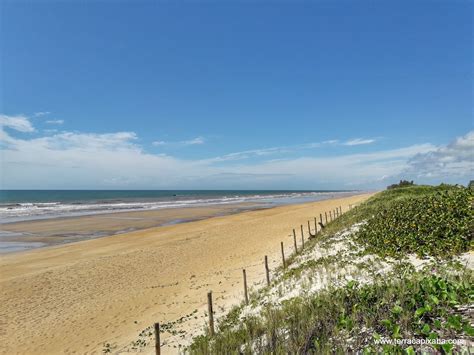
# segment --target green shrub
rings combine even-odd
[[[430,194],[421,195],[393,202],[382,207],[371,217],[356,236],[356,240],[364,245],[367,251],[381,255],[394,257],[414,253],[421,257],[427,256],[444,257],[455,255],[468,250],[472,239],[473,217],[472,204],[473,194],[469,189],[458,187],[448,189]]]
[[[471,180],[469,183],[468,188],[472,190],[474,190],[474,180]]]
[[[401,180],[400,181],[398,184],[393,184],[387,187],[387,189],[391,189],[403,187],[412,186],[414,185],[414,183],[413,181]]]

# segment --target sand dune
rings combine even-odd
[[[177,321],[170,330],[162,335],[164,353],[176,353],[180,345],[185,345],[192,335],[199,333],[205,324],[206,294],[208,290],[213,290],[216,316],[222,315],[229,307],[242,299],[242,268],[246,267],[250,285],[257,287],[264,282],[263,256],[267,253],[272,268],[280,264],[280,241],[284,241],[288,255],[292,250],[291,229],[324,212],[341,205],[345,211],[348,205],[360,202],[368,198],[370,193],[350,197],[241,213],[183,224],[155,228],[0,257],[0,317],[2,321],[0,336],[0,352],[6,354],[64,354],[102,353],[107,342],[113,353],[142,352],[153,353],[153,345],[142,345],[153,341],[153,337],[142,331],[157,321],[164,323]]]

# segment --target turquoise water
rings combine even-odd
[[[48,218],[128,211],[153,210],[167,208],[175,208],[242,203],[255,203],[260,206],[265,205],[270,206],[315,201],[341,195],[353,194],[353,191],[323,191],[319,190],[307,191],[259,190],[0,190],[0,217],[1,223]]]

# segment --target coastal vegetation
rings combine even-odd
[[[469,249],[469,245],[472,239],[473,222],[472,209],[472,192],[464,188],[443,187],[429,192],[422,193],[418,196],[396,201],[377,211],[373,217],[368,219],[366,224],[358,234],[356,239],[365,245],[367,251],[383,255],[396,257],[410,253],[415,253],[420,257],[430,256],[441,257],[456,255]]]
[[[413,180],[410,181],[406,180],[400,180],[400,182],[396,184],[393,184],[387,187],[387,189],[399,188],[402,187],[413,186],[414,184]]]
[[[472,205],[474,196],[472,190],[459,186],[443,185],[433,186],[402,185],[377,194],[366,202],[350,210],[330,224],[315,238],[307,243],[303,252],[288,259],[286,268],[280,267],[271,285],[253,293],[248,305],[241,304],[219,320],[216,334],[211,337],[208,333],[195,338],[187,351],[196,354],[245,353],[345,353],[349,352],[414,354],[420,352],[450,353],[464,349],[473,342],[472,307],[474,299],[474,271],[468,265],[472,248],[473,214]],[[455,339],[458,343],[447,343],[440,340]]]

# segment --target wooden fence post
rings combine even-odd
[[[284,251],[284,245],[282,241],[281,244],[281,252],[282,256],[283,268],[286,268],[286,265]]]
[[[207,295],[208,299],[208,304],[209,322],[209,331],[211,336],[214,336],[214,321],[213,314],[212,295],[212,291],[209,291]]]
[[[247,305],[249,302],[248,295],[247,282],[246,271],[247,270],[243,269],[243,275],[244,287],[245,301]]]
[[[332,215],[332,211],[329,211],[330,222],[331,220],[331,223],[333,219]]]
[[[267,284],[269,287],[270,283],[270,276],[268,264],[268,258],[266,254],[265,256],[265,266],[266,276]]]
[[[161,350],[160,333],[160,325],[159,323],[155,323],[154,325],[155,337],[155,353],[156,355],[160,355],[161,354]]]
[[[316,228],[314,234],[311,232],[311,227],[309,219],[307,222],[308,224],[308,229],[309,239],[314,238],[316,236],[317,232],[317,226],[314,228]],[[302,240],[304,240],[303,238],[302,236]],[[304,245],[304,242],[303,243]]]
[[[342,215],[343,214],[342,209],[341,205],[340,207],[339,205],[340,215]]]
[[[293,229],[294,244],[295,252],[296,253],[298,252],[297,245],[296,236],[295,229]]]
[[[302,245],[301,247],[303,250],[304,246],[304,240],[303,225],[301,225],[301,235]],[[308,226],[309,238],[311,238],[311,234],[309,222],[308,220]]]
[[[325,212],[325,219],[326,225],[328,223],[328,219],[327,212]]]
[[[317,223],[317,219],[318,218],[314,217],[315,231],[315,237],[317,235],[318,231]]]

